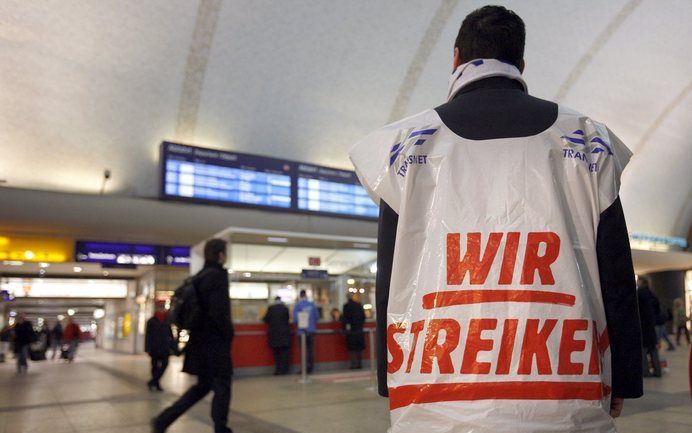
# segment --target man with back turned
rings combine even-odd
[[[227,259],[226,252],[226,241],[219,239],[211,239],[204,246],[205,266],[195,277],[195,285],[202,318],[197,326],[190,330],[190,337],[185,349],[184,372],[197,376],[198,382],[194,385],[174,403],[155,418],[152,423],[154,433],[166,432],[167,427],[211,391],[214,393],[211,412],[215,433],[233,433],[227,425],[231,394],[232,365],[231,360],[231,344],[234,333],[230,311],[228,271],[223,267]]]
[[[352,148],[350,155],[362,184],[380,205],[377,287],[379,358],[378,373],[380,394],[389,396],[392,433],[445,432],[464,433],[613,432],[625,399],[642,396],[641,339],[638,323],[635,283],[627,230],[619,197],[620,176],[632,153],[606,126],[570,109],[529,95],[523,78],[525,30],[521,17],[501,6],[485,6],[465,17],[454,45],[453,68],[445,104],[383,127],[367,136]]]

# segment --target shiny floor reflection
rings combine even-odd
[[[151,394],[146,388],[149,365],[146,356],[115,354],[85,346],[74,364],[46,361],[32,363],[27,376],[16,376],[12,361],[0,365],[0,433],[126,432],[131,433],[149,432],[148,420],[176,397],[195,380],[180,372],[180,359],[173,359],[162,383],[166,392]],[[340,374],[316,375],[312,383],[304,385],[297,383],[297,376],[248,378],[240,378],[234,382],[230,423],[236,433],[384,433],[389,425],[386,399],[378,398],[372,390],[368,374],[346,373]],[[687,374],[687,347],[673,352],[661,352],[670,365],[663,379],[645,379],[646,394],[643,399],[627,401],[624,414],[617,422],[620,433],[642,433],[646,432],[689,433],[692,429],[692,412]],[[211,432],[209,397],[171,427],[170,432]]]

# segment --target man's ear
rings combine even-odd
[[[523,58],[520,62],[519,67],[520,73],[524,74],[523,73],[525,68],[525,63]]]
[[[460,53],[458,47],[456,47],[454,48],[453,67],[453,71],[457,69],[461,64]]]

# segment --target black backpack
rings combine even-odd
[[[170,309],[168,313],[168,320],[169,324],[175,325],[178,330],[190,330],[198,328],[203,324],[204,312],[200,295],[197,287],[197,283],[203,272],[197,274],[186,279],[181,286],[176,289],[171,300]]]

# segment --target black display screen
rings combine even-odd
[[[163,142],[161,149],[161,198],[216,203],[257,208],[267,208],[317,214],[377,219],[378,209],[359,182],[354,172],[279,159],[239,153],[215,150],[167,142]]]

